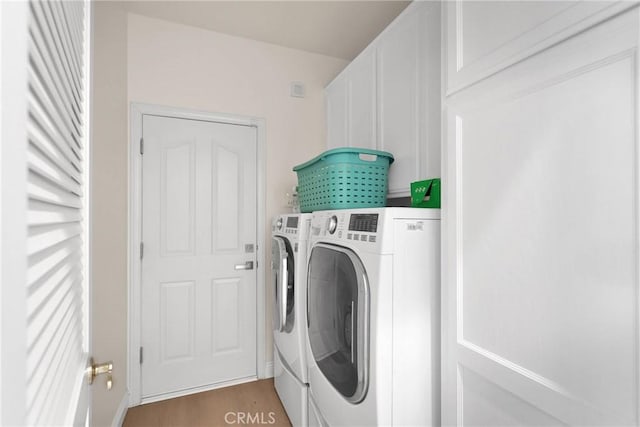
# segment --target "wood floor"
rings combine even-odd
[[[274,388],[273,379],[266,379],[168,400],[129,408],[124,421],[124,427],[154,426],[259,426],[291,426],[290,422]]]

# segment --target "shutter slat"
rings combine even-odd
[[[62,141],[67,145],[71,140],[79,138],[80,134],[74,134],[74,130],[70,128],[68,122],[60,117],[60,99],[55,98],[55,95],[49,93],[42,87],[47,83],[40,80],[45,78],[34,73],[30,78],[29,89],[29,93],[30,113],[35,121],[39,124],[45,134],[51,136],[58,147],[72,163],[77,164],[79,160],[82,160],[82,152],[75,146],[62,145]]]
[[[86,149],[85,111],[86,83],[85,56],[86,24],[85,0],[59,1],[31,0],[29,4],[30,18],[28,47],[27,130],[27,265],[26,302],[27,324],[26,342],[27,392],[27,423],[31,425],[69,425],[75,409],[79,381],[85,368],[84,334],[86,330],[83,305],[87,290],[83,252],[86,226],[84,222]]]
[[[34,255],[28,257],[28,264],[29,270],[27,276],[27,289],[46,274],[56,267],[59,262],[65,258],[79,252],[81,245],[81,239],[76,236],[58,243],[38,252]]]
[[[77,96],[77,89],[74,87],[73,82],[67,73],[61,58],[64,57],[64,52],[60,52],[56,43],[59,38],[54,29],[50,28],[46,15],[45,2],[37,1],[31,3],[35,18],[32,22],[31,30],[33,35],[33,39],[37,49],[45,59],[45,64],[55,83],[60,94],[64,96],[66,111],[77,132],[80,128],[79,110],[78,107],[81,101]]]
[[[69,224],[55,225],[51,226],[31,227],[29,233],[27,240],[27,255],[31,256],[49,247],[76,236],[80,236],[82,232],[82,229],[80,225],[76,223],[71,223]]]
[[[42,98],[50,100],[50,104],[55,106],[51,115],[58,121],[59,129],[59,133],[65,135],[65,139],[69,139],[78,138],[81,134],[74,123],[77,119],[74,111],[70,107],[74,101],[70,100],[68,95],[61,86],[56,75],[52,74],[50,70],[53,66],[50,62],[50,55],[47,51],[42,52],[42,47],[38,45],[36,39],[31,39],[30,44],[30,60],[32,63],[30,81],[30,86],[37,85],[41,80],[40,88],[43,92]],[[74,146],[75,154],[80,154],[79,150]],[[33,36],[42,37],[39,33]]]
[[[65,316],[67,311],[73,309],[74,285],[77,281],[77,277],[65,277],[63,281],[57,284],[53,293],[45,308],[34,312],[34,316],[29,319],[29,327],[27,330],[27,346],[31,354],[41,354],[40,350],[47,350],[52,344],[58,329],[59,320]],[[35,363],[39,358],[28,358],[27,368],[28,372],[36,371],[40,363]]]
[[[72,137],[72,130],[68,126],[60,117],[59,105],[54,105],[54,103],[59,104],[43,87],[47,83],[40,81],[41,77],[34,73],[33,74],[29,84],[29,112],[32,119],[30,128],[37,124],[36,128],[39,128],[41,133],[53,141],[60,152],[66,157],[69,162],[77,167],[82,159],[82,154],[75,148],[68,145],[69,141]]]
[[[67,68],[68,73],[73,81],[74,92],[77,96],[78,106],[78,117],[81,117],[82,109],[82,97],[79,91],[81,84],[81,71],[78,65],[76,56],[70,42],[68,30],[62,12],[61,7],[59,3],[49,1],[43,4],[49,7],[48,18],[50,22],[50,26],[55,26],[58,37],[57,40],[59,49],[64,53],[64,62]],[[80,124],[80,120],[78,120],[78,125]]]
[[[82,209],[82,197],[67,189],[63,188],[55,182],[42,176],[36,171],[30,169],[27,179],[27,191],[30,199],[54,205],[71,208]]]
[[[30,70],[29,83],[30,95],[37,99],[44,114],[42,115],[52,121],[51,124],[55,126],[55,131],[50,133],[62,135],[62,139],[68,141],[75,141],[82,136],[81,132],[77,130],[73,122],[73,118],[67,110],[69,102],[64,95],[59,92],[52,81],[52,77],[47,72],[45,62],[47,60],[42,58],[39,51],[34,48],[30,57],[30,61],[34,63]],[[77,158],[81,158],[81,151],[74,142],[74,145],[69,147]]]
[[[48,185],[55,185],[65,192],[70,193],[77,197],[82,197],[82,188],[80,184],[69,176],[66,171],[61,168],[59,164],[53,162],[35,146],[30,146],[27,152],[27,157],[28,167],[30,171],[46,181]]]
[[[82,199],[69,191],[61,188],[50,181],[35,173],[30,172],[28,176],[27,185],[27,190],[30,198],[39,201],[66,207],[70,207],[79,209],[82,208]]]
[[[67,49],[65,45],[60,27],[63,21],[58,20],[59,16],[54,17],[54,10],[51,6],[52,2],[46,2],[38,1],[37,4],[40,8],[42,13],[41,15],[44,19],[43,23],[48,32],[50,42],[50,48],[56,53],[59,60],[58,65],[60,74],[68,83],[70,92],[74,99],[77,106],[81,106],[80,86],[79,79],[77,79],[71,67],[73,52]],[[78,114],[78,118],[82,115]],[[79,113],[79,109],[76,111]]]
[[[67,383],[66,378],[78,378],[83,374],[73,367],[77,367],[82,362],[80,354],[69,352],[64,359],[61,359],[58,370],[54,372],[52,380],[52,391],[47,395],[43,405],[48,411],[44,412],[38,421],[37,425],[44,425],[47,419],[64,419],[65,415],[65,410],[68,406],[67,402],[68,398],[71,394],[72,388],[66,386],[62,391],[59,385]],[[67,345],[72,348],[78,344],[78,336],[70,338],[70,343],[75,345]]]
[[[27,315],[28,319],[35,319],[41,312],[45,312],[50,306],[53,297],[59,289],[62,283],[70,278],[81,276],[81,272],[77,265],[80,259],[76,253],[65,258],[41,280],[34,283],[29,291],[29,301],[27,305]]]
[[[74,325],[75,322],[81,321],[74,313],[71,304],[64,312],[62,317],[56,317],[55,320],[59,326],[51,340],[47,343],[49,346],[45,348],[39,348],[38,351],[43,351],[39,359],[32,361],[27,360],[27,363],[37,366],[36,370],[30,373],[28,384],[28,389],[33,392],[28,397],[32,404],[29,411],[35,406],[38,410],[32,412],[46,414],[49,409],[46,403],[47,397],[56,393],[65,392],[65,388],[69,390],[70,380],[62,378],[58,385],[56,382],[56,373],[61,363],[67,355],[64,353],[70,353],[68,349],[76,345],[79,338],[79,331]],[[35,387],[36,383],[40,386]]]
[[[29,200],[29,211],[27,217],[27,222],[29,226],[34,226],[60,223],[60,224],[80,221],[83,218],[81,212],[77,209],[61,207],[57,207],[34,200]]]
[[[79,58],[81,57],[81,50],[82,38],[80,29],[82,25],[78,25],[81,16],[78,12],[79,8],[72,2],[67,1],[59,3],[62,12],[70,38],[74,54],[73,56]]]

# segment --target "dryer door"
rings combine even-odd
[[[294,310],[295,275],[294,256],[289,240],[275,235],[272,239],[272,259],[273,283],[275,294],[274,301],[273,326],[275,331],[282,332],[290,332],[293,328],[295,311]]]
[[[369,284],[363,264],[354,252],[344,247],[324,244],[316,244],[310,253],[308,276],[308,329],[311,348],[314,359],[325,377],[349,402],[357,403],[363,400],[368,389],[369,341]]]

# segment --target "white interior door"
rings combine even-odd
[[[144,153],[142,157],[142,235],[143,247],[142,270],[142,399],[197,388],[205,388],[218,383],[256,375],[256,272],[255,268],[256,220],[256,127],[202,121],[143,115]]]
[[[639,229],[638,88],[639,82],[637,49],[640,14],[637,8],[594,27],[447,98],[447,118],[445,216],[443,310],[443,424],[461,426],[540,426],[544,425],[635,426],[640,425],[639,318]],[[471,22],[488,32],[495,28],[492,14]],[[525,12],[536,4],[510,5],[511,10]],[[456,33],[466,35],[465,27]]]

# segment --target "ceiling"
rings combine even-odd
[[[200,1],[175,0],[171,1],[126,1],[126,7],[129,12],[274,44],[349,60],[354,58],[411,2],[398,0],[384,1],[350,1],[328,0],[323,1],[303,0],[268,1]]]

